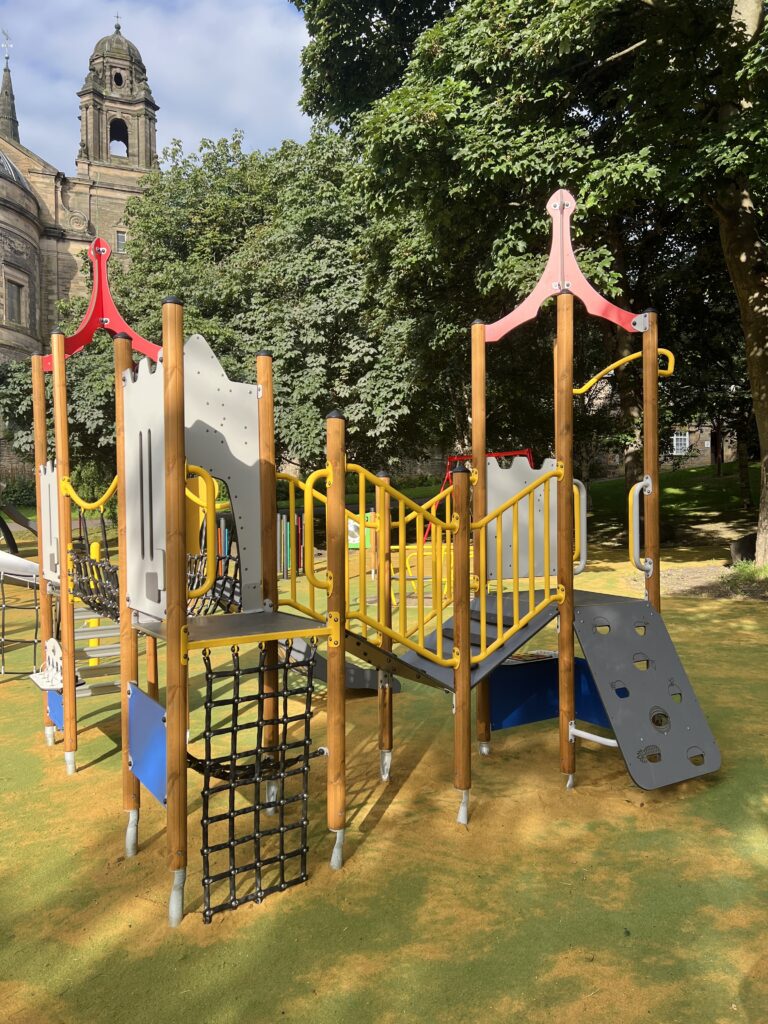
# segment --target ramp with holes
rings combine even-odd
[[[721,763],[719,750],[662,618],[647,601],[601,594],[575,592],[575,630],[631,778],[640,788],[650,790],[692,779],[718,770]]]

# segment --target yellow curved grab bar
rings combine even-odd
[[[572,389],[574,395],[582,395],[588,392],[597,382],[616,369],[634,360],[642,358],[643,352],[639,351],[624,357],[614,362],[594,376],[581,387]],[[666,377],[673,374],[675,367],[675,358],[673,353],[669,350],[665,348],[658,348],[658,354],[666,357],[667,361],[667,367],[658,369],[659,376]]]
[[[204,581],[199,587],[188,590],[188,597],[195,598],[201,597],[211,590],[215,582],[217,566],[216,521],[216,489],[213,477],[203,467],[187,464],[187,473],[200,477],[205,485],[205,497],[204,501],[186,489],[186,495],[197,504],[205,508],[206,536],[206,567]]]
[[[305,558],[304,568],[307,579],[312,586],[331,594],[331,581],[327,579],[323,581],[316,576],[314,570],[314,513],[313,506],[314,498],[318,497],[327,505],[327,496],[320,495],[315,489],[315,483],[321,479],[328,479],[331,471],[329,466],[315,471],[308,476],[302,487],[304,492],[305,508],[304,530]]]
[[[115,476],[108,488],[100,498],[91,502],[86,501],[79,496],[72,486],[70,477],[66,477],[61,478],[60,485],[61,493],[69,498],[81,509],[85,511],[93,511],[102,509],[115,493],[118,483],[118,477]]]
[[[201,497],[193,492],[189,488],[185,488],[185,492],[186,498],[201,508],[207,509],[207,493],[208,489],[206,477],[213,481],[214,495],[214,499],[217,499],[220,489],[218,480],[212,477],[203,469],[200,474],[196,472],[199,467],[188,467],[188,470],[192,470],[194,475],[201,475],[202,478],[206,484],[206,497]],[[230,502],[220,502],[216,501],[216,511],[222,511],[230,507]]]

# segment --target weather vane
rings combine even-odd
[[[8,63],[9,57],[9,52],[13,45],[10,37],[7,31],[3,28],[2,30],[3,40],[1,44],[4,52],[6,64]]]

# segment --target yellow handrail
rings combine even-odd
[[[522,628],[541,610],[549,604],[561,601],[563,596],[562,587],[556,586],[553,592],[551,584],[550,531],[549,521],[550,515],[549,480],[562,480],[564,473],[563,463],[558,462],[554,469],[548,471],[527,485],[496,509],[471,524],[471,529],[477,536],[479,591],[479,652],[471,657],[471,664],[478,664],[504,644],[511,636]],[[519,524],[519,505],[526,498],[528,502],[528,612],[520,617],[520,586],[519,557],[520,547]],[[512,620],[505,630],[503,597],[504,577],[503,532],[503,515],[510,510],[512,515]],[[496,522],[495,548],[496,602],[496,639],[488,643],[488,599],[487,576],[488,572],[487,525]],[[535,599],[535,516],[534,499],[535,491],[543,486],[543,597],[538,603]],[[579,536],[577,548],[582,544]]]
[[[206,470],[199,466],[187,464],[187,473],[201,478],[205,486],[206,557],[205,574],[203,582],[199,587],[188,590],[188,598],[194,598],[201,597],[211,590],[216,580],[217,562],[216,513],[216,490],[213,478]],[[190,491],[185,489],[188,497],[192,497],[196,504],[201,504],[197,496],[192,496]]]
[[[300,487],[304,491],[305,511],[304,534],[305,538],[305,573],[311,586],[330,594],[332,582],[330,579],[322,580],[314,573],[314,513],[313,504],[316,496],[326,505],[328,496],[321,496],[314,485],[322,479],[327,481],[331,473],[330,465],[312,473]]]
[[[118,478],[116,475],[107,489],[101,497],[91,502],[86,501],[79,496],[72,485],[70,477],[65,476],[61,478],[60,485],[61,493],[69,498],[81,509],[85,511],[93,511],[100,510],[104,507],[114,494],[117,488],[118,482]]]
[[[582,395],[586,393],[600,380],[614,370],[634,360],[642,358],[643,352],[639,351],[624,357],[612,363],[590,379],[581,387],[573,389],[573,395]],[[660,377],[666,377],[673,374],[675,367],[675,358],[673,353],[669,350],[665,348],[658,348],[658,354],[665,356],[667,360],[667,364],[666,368],[660,368],[658,372]]]

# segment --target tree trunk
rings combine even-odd
[[[756,560],[758,566],[768,565],[768,251],[758,232],[756,214],[748,188],[742,184],[730,181],[718,191],[716,208],[724,257],[737,297],[745,340],[747,366],[760,446],[761,475]]]
[[[736,431],[739,490],[742,508],[746,510],[751,510],[755,508],[751,490],[749,472],[749,463],[747,433],[745,428],[741,427]]]

